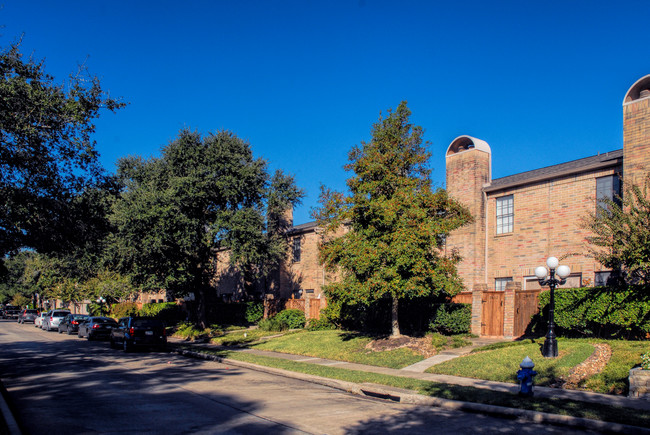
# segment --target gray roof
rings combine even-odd
[[[313,222],[304,223],[299,225],[293,226],[288,230],[288,233],[295,233],[310,230],[317,227],[317,222],[315,221],[311,221]]]
[[[623,150],[621,149],[601,154],[560,164],[495,179],[488,185],[484,187],[484,192],[492,192],[525,184],[544,181],[550,179],[557,178],[577,173],[591,171],[619,165],[621,165],[623,160]]]

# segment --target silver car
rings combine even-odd
[[[62,319],[67,315],[71,313],[69,310],[50,310],[44,318],[43,321],[42,329],[47,331],[58,330],[58,326]]]

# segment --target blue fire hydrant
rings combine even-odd
[[[535,365],[531,359],[527,356],[520,365],[521,369],[517,373],[517,378],[520,382],[520,388],[519,395],[526,397],[532,397],[534,392],[533,391],[533,380],[537,373],[533,369]]]

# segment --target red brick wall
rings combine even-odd
[[[545,265],[546,257],[555,256],[571,268],[572,273],[581,274],[583,285],[593,285],[594,273],[601,268],[594,260],[585,256],[586,238],[590,233],[581,227],[581,223],[587,214],[595,210],[596,178],[614,174],[616,169],[612,168],[523,186],[489,194],[487,210],[488,245],[488,288],[493,290],[496,277],[512,277],[514,281],[522,283],[522,288],[527,289],[524,278],[534,276],[535,267]],[[511,194],[514,199],[514,227],[512,233],[496,235],[496,198]]]
[[[471,289],[474,283],[484,282],[485,278],[485,205],[482,190],[484,185],[490,182],[490,173],[491,157],[489,153],[475,149],[470,149],[462,152],[448,154],[446,160],[446,184],[449,195],[467,207],[474,218],[474,222],[452,232],[447,239],[445,249],[447,256],[454,250],[458,250],[463,259],[458,266],[458,271],[464,282],[466,287]]]
[[[627,103],[623,105],[624,121],[624,164],[623,173],[624,181],[633,183],[638,185],[642,183],[650,168],[650,98],[642,98]]]

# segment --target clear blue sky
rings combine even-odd
[[[622,148],[622,99],[633,82],[650,72],[650,1],[519,1],[379,1],[375,0],[217,1],[142,1],[112,0],[54,1],[5,0],[0,16],[2,46],[6,46],[24,32],[23,51],[45,59],[47,71],[62,81],[83,62],[113,96],[121,96],[131,104],[115,114],[105,113],[99,121],[96,138],[104,167],[113,172],[116,159],[128,155],[154,156],[186,126],[204,133],[227,128],[250,142],[255,155],[267,159],[272,169],[280,168],[294,175],[308,196],[294,214],[296,225],[310,221],[309,210],[317,204],[320,183],[343,191],[347,175],[342,169],[351,146],[370,139],[370,129],[381,113],[408,99],[413,121],[425,129],[425,139],[431,142],[433,181],[444,188],[444,153],[452,140],[463,133],[488,141],[492,149],[494,178]]]

